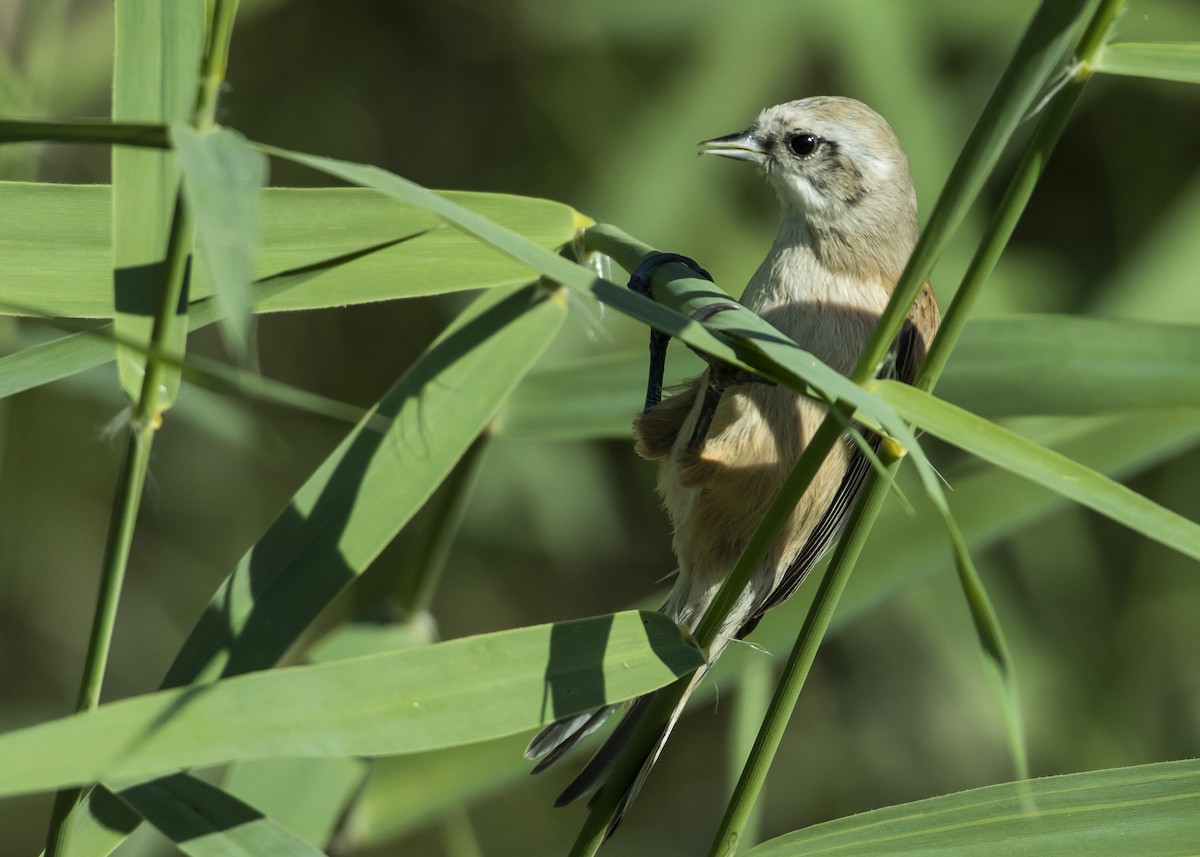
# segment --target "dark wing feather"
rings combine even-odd
[[[831,546],[858,495],[871,463],[859,448],[855,447],[848,469],[831,503],[793,561],[782,576],[778,585],[738,631],[737,637],[741,639],[751,633],[765,614],[791,597],[814,566]],[[910,320],[906,322],[894,345],[888,364],[881,374],[895,378],[905,383],[912,383],[925,355],[926,343]],[[881,439],[874,433],[863,430],[864,438],[873,450],[877,450]],[[844,438],[843,443],[854,444],[849,438]]]

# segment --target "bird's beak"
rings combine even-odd
[[[755,133],[755,128],[699,142],[699,154],[715,155],[750,162],[761,165],[766,162],[768,153]]]

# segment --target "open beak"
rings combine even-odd
[[[761,142],[755,135],[755,128],[700,142],[699,154],[715,155],[754,163],[760,165],[765,164],[768,154]]]

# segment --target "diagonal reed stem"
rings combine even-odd
[[[834,554],[782,674],[767,715],[711,847],[709,857],[726,857],[737,852],[751,811],[803,685],[861,549],[881,509],[889,483],[872,473]],[[922,389],[932,389],[963,327],[969,308],[995,265],[1025,207],[1090,73],[1087,62],[1101,47],[1125,0],[1105,0],[1088,18],[1088,25],[1080,43],[1081,68],[1050,102],[950,308],[915,384]],[[982,588],[972,568],[959,566],[965,589]],[[943,204],[946,195],[953,192],[952,177],[937,209],[963,208],[962,204]],[[1029,31],[1033,31],[1047,4],[1043,5]],[[969,143],[954,172],[968,157]],[[898,467],[899,459],[888,464],[893,473]],[[1018,771],[1024,768],[1023,759],[1017,759]],[[988,124],[982,118],[977,129]]]
[[[1084,44],[1098,46],[1103,41],[1094,37],[1099,20],[1112,21],[1122,3],[1108,0],[1097,14],[1091,14],[1098,0],[1077,0],[1069,4],[1048,0],[1040,6],[953,169],[941,198],[851,378],[862,385],[874,377],[918,292],[1035,97],[1052,74],[1085,22],[1091,21]],[[867,532],[873,524],[889,481],[871,475],[851,522],[837,548],[781,681],[767,718],[712,846],[712,855],[735,853],[751,806],[759,792],[780,737]],[[850,406],[836,402],[840,414],[830,413],[797,463],[795,469],[698,626],[696,636],[702,646],[707,645],[768,547],[781,521],[785,520],[840,434],[840,423],[852,416]],[[575,857],[594,854],[603,840],[612,811],[640,765],[633,762],[648,750],[654,734],[684,690],[682,681],[659,692],[589,815],[571,853]],[[948,329],[943,353],[947,353],[962,326],[956,321]]]

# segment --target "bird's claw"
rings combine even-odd
[[[648,255],[639,265],[629,279],[628,288],[653,300],[650,287],[653,270],[660,265],[673,262],[684,264],[706,280],[713,281],[712,276],[694,260],[680,254],[659,252]],[[652,329],[650,335],[649,351],[650,351],[649,374],[643,412],[647,412],[661,401],[667,347],[670,339],[669,335],[661,331]]]

